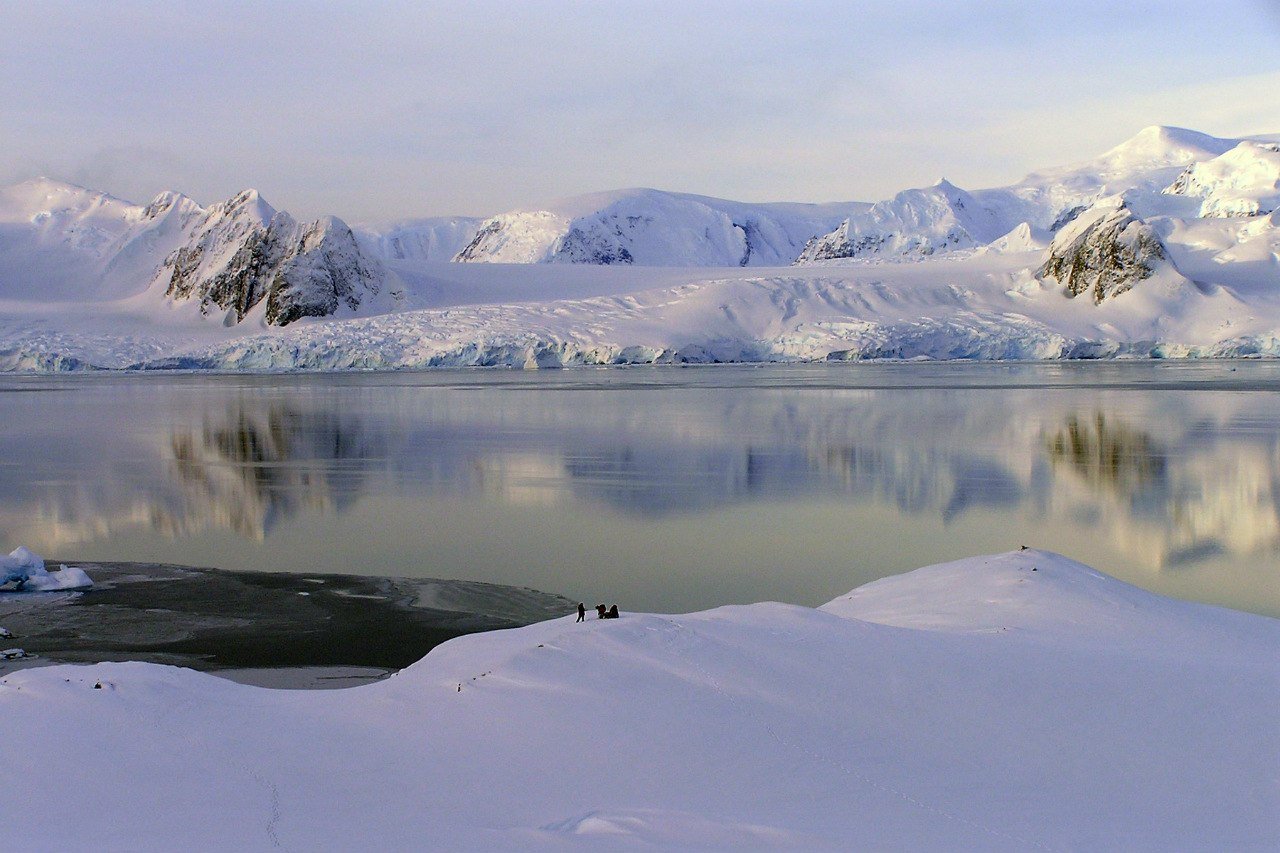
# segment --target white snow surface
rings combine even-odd
[[[167,297],[168,259],[180,247],[201,282],[246,265],[237,235],[286,219],[251,190],[208,208],[169,192],[143,207],[46,179],[0,190],[0,371],[146,368],[316,370],[476,365],[545,367],[602,363],[894,359],[1280,356],[1280,221],[1276,142],[1268,137],[1221,139],[1178,128],[1153,127],[1088,163],[1035,173],[1009,187],[967,191],[945,182],[873,205],[753,205],[647,189],[600,193],[482,220],[461,217],[358,227],[314,278],[322,284],[349,266],[360,286],[334,303],[334,316],[303,318],[282,329],[267,325],[262,306],[238,319],[200,299]],[[1123,204],[1168,256],[1150,276],[1122,283],[1101,305],[1067,298],[1061,283],[1039,277],[1051,244]],[[348,233],[337,219],[324,219],[304,233]],[[791,266],[819,225],[832,231],[809,244],[803,265]],[[449,263],[454,250],[472,260],[503,263]],[[839,246],[862,247],[844,258]]]
[[[353,226],[357,238],[368,253],[386,262],[449,261],[471,241],[483,220],[477,217],[432,217],[428,218],[401,220],[384,224],[365,224]]]
[[[836,230],[811,242],[797,260],[801,263],[816,263],[843,258],[892,257],[923,258],[938,252],[976,247],[990,243],[1008,231],[1012,224],[993,207],[985,206],[974,196],[943,179],[929,188],[904,190],[890,200],[877,203],[863,213],[845,220]]]
[[[795,849],[1150,849],[1270,849],[1280,836],[1280,726],[1273,711],[1280,694],[1280,621],[1158,597],[1053,553],[1029,550],[948,563],[872,583],[817,609],[772,603],[726,607],[678,616],[623,613],[622,619],[575,624],[574,617],[454,639],[386,681],[339,691],[279,691],[246,686],[187,670],[134,662],[21,670],[0,680],[0,709],[17,735],[0,739],[0,761],[12,777],[76,805],[53,820],[36,820],[22,797],[0,799],[0,816],[9,849],[430,849],[434,850]]]
[[[1242,216],[1255,216],[1269,214],[1280,206],[1280,143],[1244,141],[1231,150],[1212,160],[1196,162],[1189,166],[1165,192],[1169,194],[1194,196],[1203,199],[1199,212],[1199,217]]]
[[[61,565],[59,570],[51,572],[47,570],[44,560],[23,546],[19,546],[8,555],[0,558],[0,586],[13,583],[19,591],[30,592],[63,591],[89,588],[94,584],[87,574],[80,568]],[[0,637],[7,636],[7,632],[0,630]]]

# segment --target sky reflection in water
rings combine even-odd
[[[1156,591],[1279,615],[1280,366],[1267,363],[793,366],[267,377],[193,376],[7,378],[0,382],[0,546],[24,545],[61,559],[136,559],[237,568],[455,577],[527,586],[630,608],[677,611],[766,598],[815,605],[866,581],[936,561],[1027,544],[1057,550]]]

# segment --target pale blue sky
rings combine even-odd
[[[140,201],[171,187],[207,203],[254,185],[274,204],[304,216],[334,213],[353,221],[451,213],[484,214],[571,194],[628,186],[651,186],[747,200],[874,200],[942,176],[969,188],[1012,182],[1031,169],[1092,157],[1150,123],[1177,124],[1221,135],[1280,131],[1280,3],[1243,0],[1150,3],[962,2],[527,2],[378,3],[0,3],[0,182],[46,173]]]

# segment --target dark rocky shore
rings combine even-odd
[[[29,657],[0,663],[0,674],[29,666],[121,660],[135,660],[178,665],[272,686],[344,686],[375,678],[413,663],[438,644],[464,634],[522,625],[570,613],[575,604],[562,597],[529,589],[465,581],[343,575],[231,571],[141,563],[63,561],[84,568],[96,584],[84,592],[22,593],[0,591],[0,624],[15,635],[3,644],[24,649]]]

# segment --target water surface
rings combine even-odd
[[[0,389],[0,547],[23,545],[60,559],[129,560],[262,570],[456,578],[531,587],[634,609],[677,611],[768,599],[817,605],[869,580],[942,560],[1028,545],[1057,550],[1157,592],[1280,616],[1280,363],[1191,363],[804,365],[275,376],[144,375],[3,378]]]

